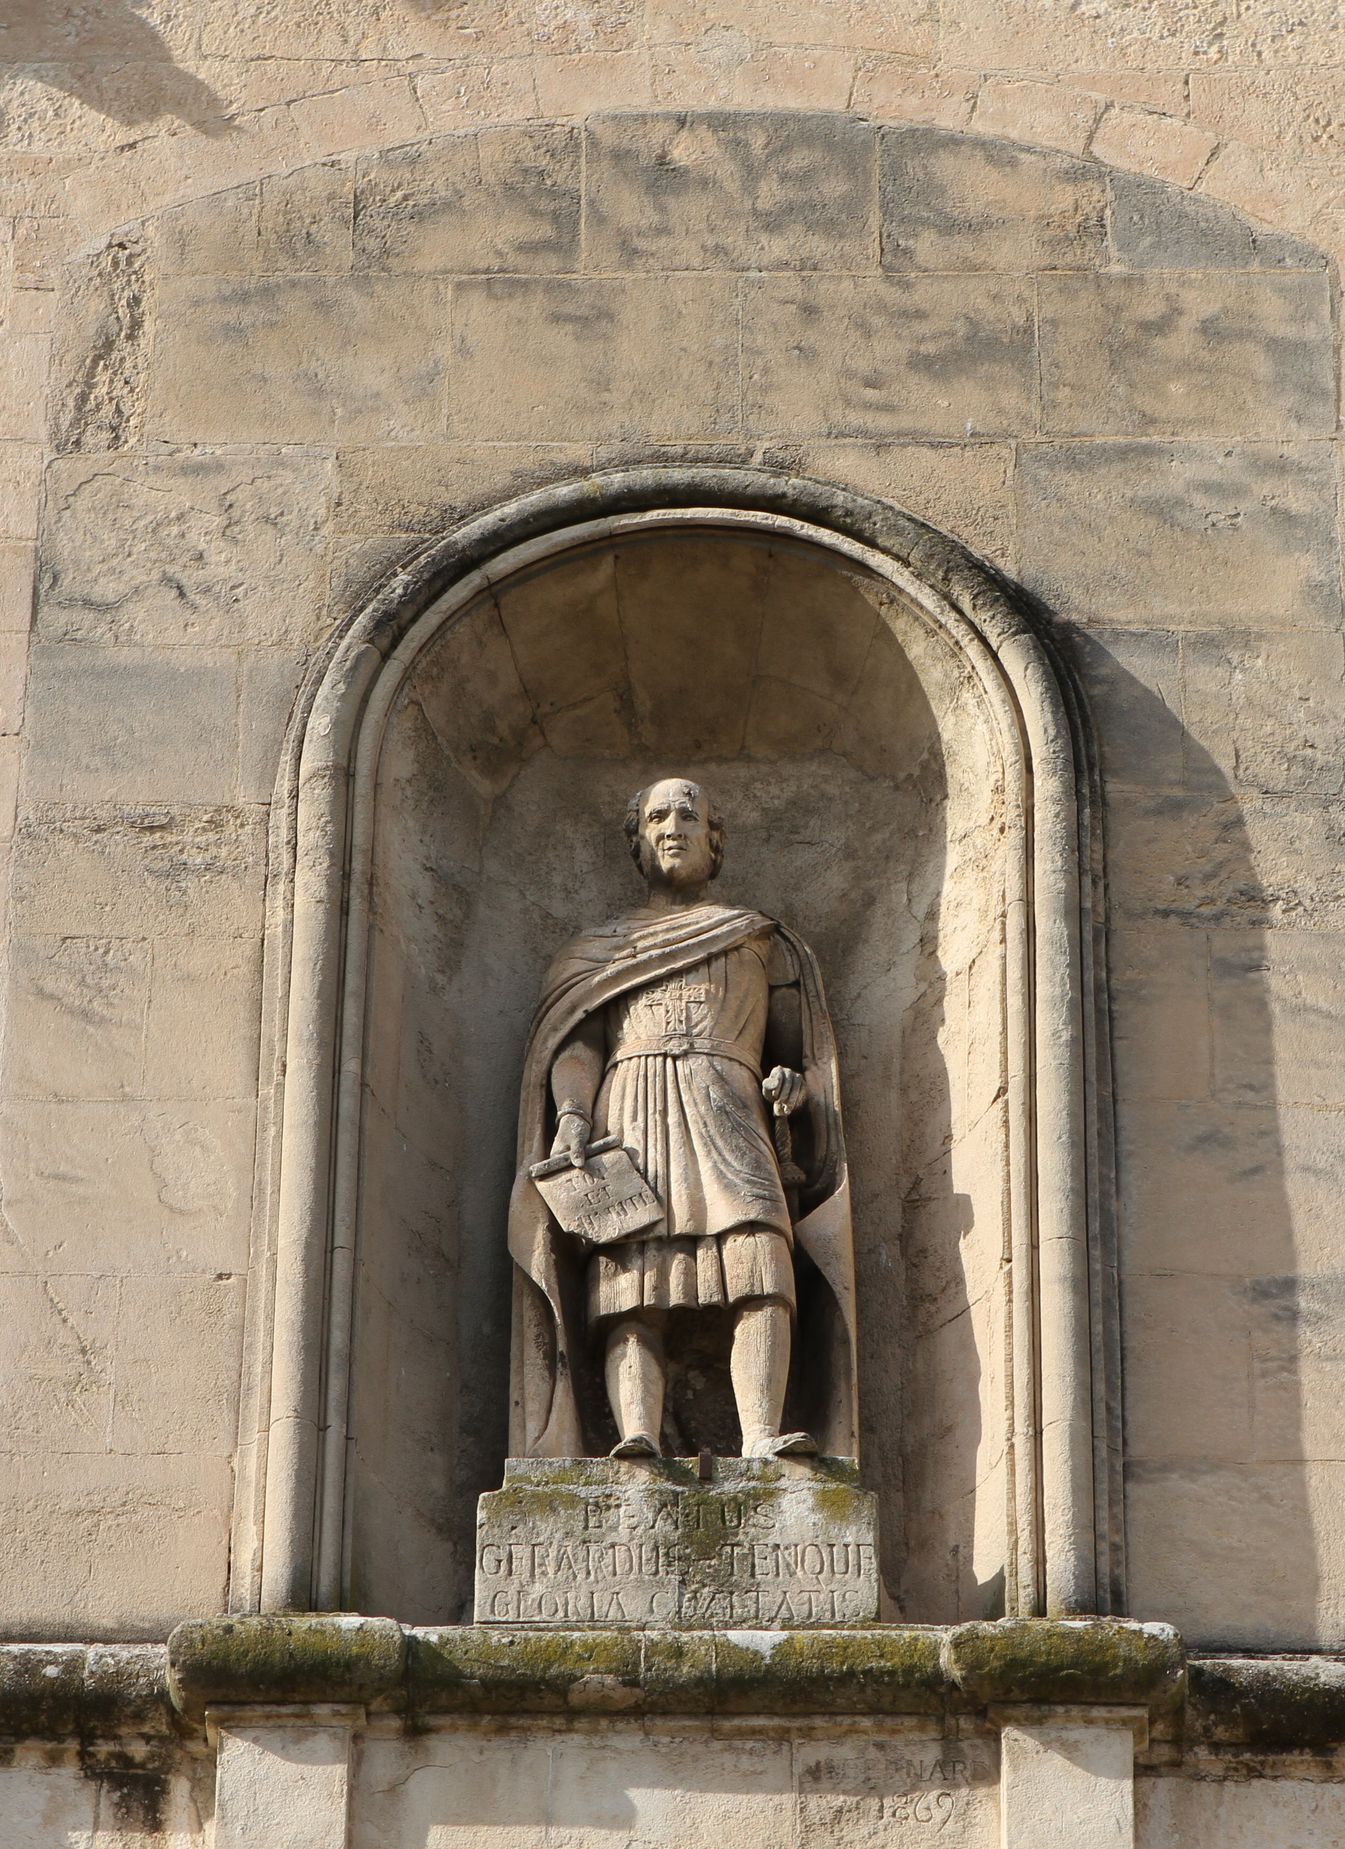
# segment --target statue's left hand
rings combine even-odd
[[[803,1074],[787,1067],[776,1065],[762,1082],[762,1092],[765,1099],[772,1105],[775,1117],[787,1117],[798,1111],[806,1101],[807,1087]]]

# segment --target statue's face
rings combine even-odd
[[[674,778],[650,787],[642,805],[640,839],[642,869],[651,884],[680,888],[702,886],[711,879],[714,864],[709,822],[710,804],[704,793],[693,783]]]

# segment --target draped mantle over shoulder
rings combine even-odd
[[[808,1153],[795,1241],[816,1268],[831,1303],[817,1325],[823,1341],[797,1355],[795,1362],[818,1376],[816,1436],[824,1453],[853,1457],[857,1451],[855,1296],[852,1236],[835,1045],[817,966],[810,950],[787,928],[750,909],[705,903],[676,913],[622,918],[572,938],[558,953],[547,974],[525,1052],[518,1136],[518,1168],[510,1202],[508,1244],[515,1263],[510,1450],[517,1457],[587,1456],[574,1378],[582,1335],[579,1250],[557,1227],[526,1171],[550,1152],[549,1084],[552,1061],[581,1021],[627,991],[689,968],[711,956],[732,950],[773,927],[790,945],[799,967]]]

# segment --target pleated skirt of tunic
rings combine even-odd
[[[590,1259],[587,1276],[588,1317],[592,1324],[643,1309],[677,1309],[729,1304],[752,1298],[774,1298],[795,1304],[791,1225],[755,1071],[743,1063],[718,1055],[653,1053],[618,1059],[609,1067],[594,1112],[594,1135],[619,1134],[665,1209],[663,1220],[641,1237],[600,1250]]]

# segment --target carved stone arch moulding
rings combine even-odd
[[[640,535],[719,529],[811,546],[879,579],[962,661],[993,726],[1006,777],[1007,858],[1004,915],[1008,1246],[1006,1607],[1010,1614],[1111,1612],[1124,1607],[1119,1340],[1114,1241],[1110,1067],[1103,972],[1102,872],[1095,768],[1081,703],[1030,606],[994,570],[952,540],[888,503],[815,481],[754,469],[651,468],[606,471],[516,500],[426,546],[329,640],[301,690],[280,767],[270,846],[262,1104],[231,1599],[234,1610],[336,1608],[349,1601],[347,1459],[375,785],[387,718],[418,657],[482,591],[576,548]]]

